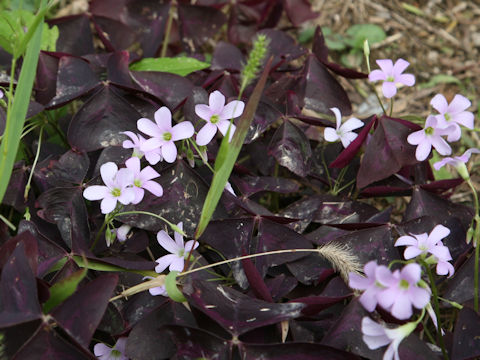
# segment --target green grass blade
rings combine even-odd
[[[4,136],[0,148],[0,201],[2,201],[9,181],[20,142],[20,138],[28,108],[37,66],[41,44],[43,26],[37,26],[32,38],[27,47],[27,48],[11,108],[8,108],[7,117],[7,121]],[[45,5],[45,1],[42,1],[42,9]],[[43,16],[41,19],[43,24]]]
[[[205,62],[200,61],[194,58],[184,57],[179,57],[171,58],[163,57],[161,58],[145,58],[135,63],[130,66],[130,70],[139,71],[155,71],[166,72],[176,74],[181,76],[185,76],[193,72],[207,68],[211,65]]]
[[[252,121],[266,83],[271,63],[271,58],[265,68],[247,104],[244,112],[239,121],[237,128],[230,144],[228,144],[228,137],[224,137],[217,159],[221,164],[215,164],[215,173],[208,193],[203,206],[199,223],[195,235],[195,239],[198,239],[204,232],[208,224],[219,201],[237,158],[239,154],[249,128]],[[228,147],[223,143],[227,141]]]
[[[68,277],[56,283],[50,287],[50,297],[47,302],[43,306],[43,312],[46,314],[50,312],[54,308],[60,304],[74,293],[78,286],[81,281],[83,280],[87,273],[87,269],[83,268],[75,272]]]

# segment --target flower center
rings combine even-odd
[[[170,141],[172,138],[172,134],[169,132],[165,132],[163,135],[163,139],[166,141]]]
[[[110,355],[111,355],[111,357],[115,358],[119,358],[123,355],[122,354],[119,350],[113,349],[112,348]]]
[[[388,82],[394,82],[395,80],[393,76],[388,76],[386,80]]]
[[[409,283],[407,280],[402,279],[401,281],[400,279],[399,286],[402,289],[406,289],[404,290],[408,289],[410,284]]]
[[[219,120],[219,116],[217,115],[212,115],[210,119],[210,121],[212,124],[216,124]]]
[[[452,118],[450,114],[449,113],[445,113],[444,116],[444,117],[447,122],[450,121],[451,121]]]
[[[434,131],[434,128],[430,127],[426,127],[428,128],[425,128],[425,134],[428,135],[433,135]]]
[[[179,258],[180,257],[184,257],[185,255],[185,249],[180,249],[178,253]]]
[[[118,197],[121,196],[121,189],[117,188],[113,188],[111,191],[111,193],[114,197]]]
[[[138,187],[142,187],[142,183],[140,179],[135,179],[134,182],[134,186]]]

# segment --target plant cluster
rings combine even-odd
[[[480,356],[479,271],[480,208],[468,161],[480,149],[467,149],[463,155],[431,160],[432,148],[441,156],[453,155],[450,143],[460,141],[463,131],[475,130],[470,100],[458,93],[450,102],[440,93],[429,102],[435,111],[424,120],[415,116],[396,118],[394,99],[403,86],[415,86],[415,73],[404,73],[410,64],[405,60],[378,59],[378,69],[371,69],[368,41],[362,43],[367,72],[359,72],[332,62],[320,27],[316,28],[310,43],[302,47],[293,36],[301,24],[316,17],[308,1],[209,1],[92,0],[87,13],[42,21],[50,6],[41,0],[39,13],[15,18],[18,9],[7,10],[0,16],[13,26],[0,25],[0,87],[0,123],[4,129],[0,149],[0,170],[9,175],[0,180],[0,219],[0,358],[33,359],[47,353],[50,359],[409,359],[466,359]],[[384,112],[360,119],[352,116],[351,101],[337,77],[369,83]],[[449,196],[463,182],[472,190],[474,207],[453,202]],[[457,170],[459,178],[436,181],[436,172],[446,164]],[[386,199],[404,203],[404,208],[382,207]],[[392,211],[401,212],[401,221],[393,221]],[[358,35],[352,48],[359,53]]]

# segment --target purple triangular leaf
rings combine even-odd
[[[451,356],[452,360],[461,360],[478,358],[480,355],[480,316],[473,310],[465,306],[458,315],[453,336],[453,343]]]

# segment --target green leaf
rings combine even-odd
[[[50,289],[50,297],[47,302],[43,306],[43,312],[46,314],[73,294],[77,288],[79,284],[84,278],[86,276],[87,270],[86,268],[83,268],[70,275],[70,276],[54,284]]]
[[[433,87],[439,84],[461,84],[461,81],[457,78],[451,75],[442,74],[438,74],[438,75],[433,76],[428,82],[420,84],[417,86],[421,89]]]
[[[330,27],[322,27],[322,32],[324,36],[326,46],[331,50],[337,51],[341,51],[345,49],[346,49],[347,46],[345,42],[345,39],[341,34],[333,33]]]
[[[177,302],[185,302],[186,300],[181,291],[177,288],[176,278],[179,272],[177,271],[172,271],[166,276],[165,281],[165,288],[170,299],[171,299]]]
[[[228,136],[225,136],[222,141],[215,165],[215,173],[208,193],[203,206],[199,223],[195,233],[195,238],[198,239],[204,232],[211,218],[221,196],[243,144],[245,138],[258,106],[270,69],[272,59],[270,59],[265,67],[263,72],[246,106],[243,114],[240,118],[238,125],[230,144],[228,144]]]
[[[145,58],[140,61],[130,65],[130,70],[137,71],[155,71],[171,73],[176,74],[181,76],[185,76],[193,72],[207,68],[211,65],[193,58],[186,57],[182,57],[170,58],[164,57],[162,58]]]
[[[380,26],[372,24],[355,24],[349,28],[346,32],[347,37],[346,41],[349,46],[363,51],[363,45],[365,40],[367,39],[370,45],[383,41],[386,37],[386,33],[384,31]]]
[[[17,43],[18,38],[24,35],[20,22],[16,17],[11,11],[2,11],[0,14],[0,46],[6,51],[11,54],[13,54],[14,48]]]
[[[315,33],[315,27],[308,27],[301,31],[299,35],[298,36],[298,40],[300,44],[306,44],[310,42],[313,38]]]

